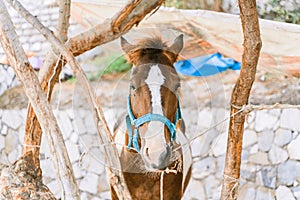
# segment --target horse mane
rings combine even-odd
[[[163,42],[161,37],[157,35],[151,38],[148,38],[140,39],[137,44],[136,47],[138,49],[156,49],[161,51],[162,50],[167,50],[168,46],[167,46],[166,42]]]
[[[169,48],[167,44],[167,42],[163,42],[161,37],[157,35],[156,36],[149,38],[140,39],[136,44],[131,46],[131,48],[127,51],[126,55],[128,62],[133,63],[137,63],[138,60],[142,57],[147,54],[149,54],[153,55],[153,57],[157,56],[159,54],[163,54],[169,58],[170,59],[171,58],[169,54],[172,53]]]

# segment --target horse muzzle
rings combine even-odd
[[[165,147],[164,149],[160,149],[150,150],[150,149],[146,147],[142,149],[142,153],[141,155],[146,167],[149,171],[162,170],[166,169],[168,166],[170,164],[172,151],[169,145],[165,145]]]

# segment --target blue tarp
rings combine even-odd
[[[235,70],[239,70],[241,66],[241,63],[236,61],[231,58],[227,58],[223,57],[224,56],[219,53],[215,53],[209,55],[192,58],[187,60],[183,60],[177,61],[174,65],[177,71],[182,74],[190,76],[206,76],[213,75],[219,73],[228,69]]]

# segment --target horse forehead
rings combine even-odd
[[[148,73],[147,77],[145,81],[148,85],[155,84],[159,85],[163,85],[164,81],[165,83],[165,78],[161,70],[157,64],[156,65],[152,65],[149,70]]]
[[[140,87],[144,85],[146,86],[155,85],[160,85],[170,89],[172,92],[175,84],[176,86],[179,82],[179,78],[177,74],[175,69],[172,67],[158,64],[154,63],[150,63],[152,64],[148,64],[137,66],[134,68],[131,74],[131,82],[138,87]]]

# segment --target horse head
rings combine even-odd
[[[173,151],[176,144],[176,127],[181,120],[181,114],[179,102],[179,97],[180,79],[173,65],[176,60],[179,53],[183,47],[183,35],[179,35],[175,40],[173,44],[169,46],[158,37],[142,40],[135,44],[131,44],[125,39],[121,37],[121,46],[126,55],[127,60],[133,64],[133,68],[131,73],[130,88],[128,99],[128,115],[126,119],[128,132],[126,136],[126,144],[128,147],[128,151],[139,153],[148,171],[163,170],[173,162]]]

